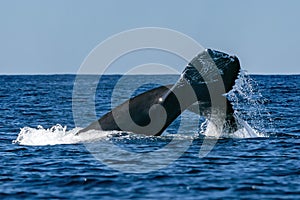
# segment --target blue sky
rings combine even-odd
[[[47,74],[76,73],[84,59],[95,46],[110,36],[129,29],[141,27],[162,27],[177,30],[193,38],[203,46],[221,50],[238,56],[244,69],[253,74],[300,74],[299,60],[300,46],[300,1],[294,0],[279,1],[271,0],[253,0],[249,1],[231,0],[222,1],[218,0],[191,0],[187,1],[161,0],[142,1],[138,0],[119,1],[113,0],[80,0],[48,0],[43,1],[37,0],[0,0],[0,74]],[[120,66],[114,68],[110,73],[123,73],[125,69]],[[175,66],[180,72],[184,67]],[[127,66],[130,63],[122,63]]]

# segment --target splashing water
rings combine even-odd
[[[244,138],[267,137],[266,131],[269,127],[267,126],[272,126],[270,115],[264,105],[266,100],[258,90],[257,87],[257,83],[247,75],[245,71],[241,71],[234,87],[226,96],[232,103],[234,108],[234,115],[236,119],[238,127],[238,130],[232,133],[220,133],[218,128],[218,124],[212,122],[217,120],[205,120],[201,125],[199,133],[208,137],[220,138],[218,137],[227,138]],[[22,145],[46,145],[69,144],[74,144],[95,141],[101,139],[109,139],[109,136],[115,134],[119,134],[120,131],[90,131],[77,135],[76,133],[82,128],[76,128],[67,131],[67,128],[58,124],[50,128],[46,129],[41,126],[34,128],[27,127],[21,128],[20,132],[17,137],[13,142],[14,143]],[[265,123],[262,118],[267,119],[270,123]]]
[[[258,85],[243,69],[239,74],[238,78],[232,90],[225,95],[232,104],[234,109],[234,116],[236,120],[238,129],[237,131],[229,133],[225,131],[222,131],[223,124],[218,117],[209,120],[205,120],[201,125],[199,129],[199,133],[208,137],[219,138],[246,138],[265,137],[269,136],[266,130],[272,126],[272,120],[269,113],[264,105],[267,101],[258,90]],[[267,123],[263,120],[268,120],[268,123]]]
[[[235,116],[236,121],[238,126],[238,129],[234,132],[229,132],[223,131],[218,128],[219,127],[223,125],[223,123],[215,123],[209,120],[205,120],[201,125],[200,127],[199,134],[203,135],[207,137],[216,138],[241,138],[239,139],[246,138],[247,138],[268,137],[252,128],[251,127],[248,123],[237,116]]]
[[[95,141],[106,137],[111,134],[118,133],[118,131],[89,131],[85,133],[79,135],[75,134],[82,128],[75,128],[71,130],[67,131],[67,127],[65,125],[64,127],[58,124],[50,128],[45,129],[40,125],[36,128],[25,127],[21,129],[16,140],[13,141],[13,143],[22,145],[37,146],[49,145],[68,144],[72,144],[88,142]]]
[[[232,90],[226,94],[227,99],[232,103],[234,110],[234,115],[238,125],[239,130],[237,131],[238,133],[246,136],[248,133],[250,137],[258,136],[256,137],[268,137],[267,130],[269,128],[272,126],[272,120],[268,111],[264,104],[267,102],[267,99],[263,97],[258,88],[258,85],[243,69],[239,74],[239,76]],[[265,120],[269,121],[266,124]]]

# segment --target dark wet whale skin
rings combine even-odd
[[[240,66],[238,58],[225,53],[209,49],[207,49],[194,58],[187,66],[184,70],[180,79],[173,85],[163,86],[150,90],[128,100],[103,116],[98,120],[78,132],[78,134],[91,130],[100,130],[109,131],[113,130],[131,132],[138,134],[151,135],[161,135],[166,128],[185,110],[189,108],[193,104],[198,102],[199,114],[206,116],[209,112],[211,105],[210,95],[207,84],[214,89],[214,84],[219,84],[222,80],[224,83],[225,93],[229,92],[233,86],[240,70]],[[226,127],[232,131],[236,129],[236,123],[233,114],[233,109],[230,103],[225,98],[226,104]],[[189,98],[192,87],[197,99]],[[224,98],[223,91],[217,94],[218,98]],[[214,63],[217,68],[211,67]]]

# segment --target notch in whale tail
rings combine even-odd
[[[237,78],[240,67],[238,59],[227,54],[209,49],[207,49],[195,57],[186,67],[177,83],[173,85],[163,86],[147,91],[126,101],[109,112],[99,119],[77,133],[78,134],[91,130],[100,130],[109,131],[113,130],[133,132],[138,134],[151,135],[161,135],[166,128],[186,109],[196,102],[201,102],[198,106],[198,110],[208,110],[210,107],[210,101],[209,92],[207,88],[207,84],[211,84],[207,80],[215,81],[215,73],[221,74],[223,80],[218,80],[224,82],[226,92],[231,90]],[[236,129],[236,122],[234,118],[232,105],[227,101],[226,121],[225,125],[233,130]],[[191,85],[197,97],[195,100],[190,100],[185,90],[190,87]],[[180,108],[180,104],[175,93],[181,94],[184,98],[184,108]],[[210,64],[215,64],[218,70],[208,71]],[[218,94],[221,96],[224,94]]]

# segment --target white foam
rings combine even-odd
[[[20,132],[17,137],[13,142],[20,145],[39,146],[49,145],[70,144],[74,144],[87,142],[94,141],[105,138],[109,135],[115,132],[111,131],[90,131],[76,135],[76,133],[82,128],[75,128],[71,130],[67,131],[67,127],[65,125],[64,127],[58,124],[48,129],[44,129],[41,125],[36,128],[25,127],[20,129]]]
[[[203,124],[206,123],[206,128],[204,132],[202,132],[200,133],[208,137],[217,138],[241,138],[239,139],[246,138],[250,138],[269,137],[261,133],[250,127],[250,125],[245,121],[236,116],[235,116],[238,127],[238,128],[239,129],[234,132],[229,133],[227,132],[220,132],[215,124],[209,121],[204,122]]]
[[[236,118],[236,119],[238,123],[240,128],[238,130],[231,134],[231,137],[234,138],[253,138],[264,137],[268,137],[262,133],[260,133],[254,129],[250,127],[250,125],[245,121],[237,117]]]
[[[78,134],[75,134],[83,128],[75,128],[67,131],[67,127],[65,125],[64,127],[58,124],[50,128],[46,129],[41,126],[39,126],[36,128],[27,127],[21,128],[16,140],[13,141],[13,143],[21,145],[36,146],[52,145],[69,144],[75,144],[89,142],[97,141],[103,139],[109,139],[111,135],[116,134],[123,133],[119,131],[100,131],[92,130]],[[237,117],[236,118],[239,129],[232,133],[220,133],[217,127],[212,123],[208,121],[205,122],[201,125],[205,124],[206,128],[201,127],[204,131],[200,133],[206,136],[214,138],[250,138],[267,137],[267,136],[251,128],[247,122]],[[185,135],[185,132],[180,134],[176,134],[180,137],[192,137],[189,135]],[[191,136],[195,138],[195,135]],[[176,137],[176,135],[171,134]],[[148,137],[147,135],[143,137]]]

